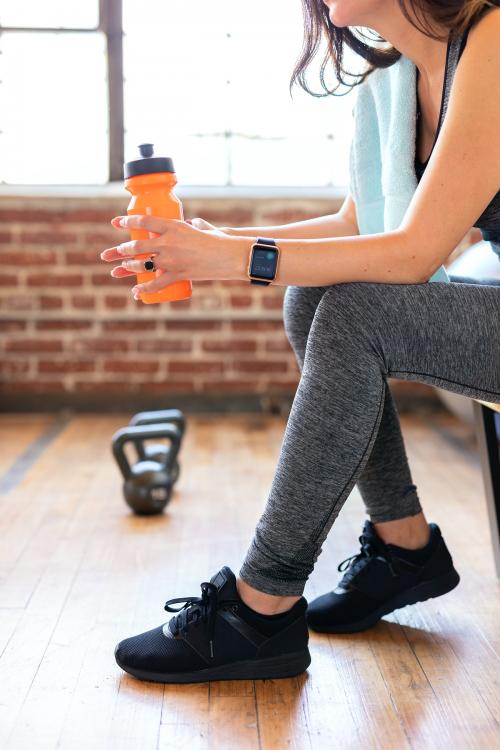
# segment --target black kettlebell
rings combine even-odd
[[[181,436],[181,443],[186,429],[186,420],[184,415],[180,409],[172,409],[140,412],[133,416],[130,422],[130,426],[138,426],[162,423],[171,423],[176,425],[179,429]],[[166,460],[166,457],[171,447],[160,444],[147,446],[143,443],[137,442],[135,445],[139,461],[150,460],[157,461],[161,463]],[[180,472],[180,466],[177,458],[173,464],[171,473],[174,484],[178,480]]]
[[[181,444],[181,432],[175,424],[165,423],[124,427],[115,432],[112,439],[112,450],[124,479],[123,490],[126,502],[137,515],[151,515],[161,513],[168,503],[171,497],[173,485],[172,471]],[[162,460],[158,461],[147,458],[139,461],[131,466],[125,453],[125,445],[132,442],[139,455],[144,439],[167,438],[172,442]]]

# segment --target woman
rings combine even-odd
[[[397,231],[359,236],[354,202],[349,194],[339,214],[278,227],[216,228],[200,219],[185,222],[148,217],[116,217],[113,226],[142,228],[161,234],[156,239],[124,243],[101,253],[105,261],[124,261],[110,272],[117,277],[143,270],[143,263],[130,257],[149,252],[162,275],[132,291],[155,291],[178,279],[248,279],[249,252],[257,234],[275,237],[281,252],[275,283],[287,286],[284,308],[285,328],[302,373],[290,413],[269,497],[237,579],[227,566],[201,585],[203,596],[169,600],[165,609],[178,612],[171,604],[185,603],[181,610],[162,626],[119,643],[115,652],[118,665],[138,678],[166,682],[190,682],[217,679],[286,677],[302,672],[310,663],[307,625],[325,632],[348,632],[365,629],[399,606],[446,593],[460,581],[438,526],[425,520],[407,461],[397,413],[387,382],[389,376],[431,384],[465,396],[500,403],[500,288],[492,281],[450,277],[454,283],[427,282],[475,221],[500,243],[500,7],[483,0],[456,2],[365,0],[304,0],[306,48],[293,74],[300,80],[322,34],[330,41],[329,54],[341,78],[341,45],[345,42],[377,67],[388,67],[402,54],[413,60],[419,72],[418,97],[421,113],[416,146],[416,174],[426,172]],[[331,526],[356,482],[370,514],[360,537],[362,546],[337,588],[308,604],[301,594]],[[349,27],[371,27],[394,46],[390,51],[376,50],[356,40]],[[455,71],[448,71],[451,90],[446,92],[445,62],[451,41],[463,47]],[[437,128],[439,108],[446,112],[446,127]]]

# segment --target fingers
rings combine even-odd
[[[116,278],[127,277],[136,275],[135,271],[128,270],[122,266],[117,266],[111,270],[110,275]]]
[[[176,222],[184,223],[180,220],[174,219],[170,219],[154,216],[138,214],[134,215],[114,217],[111,221],[112,227],[119,229],[140,229],[160,234],[165,234]]]
[[[104,250],[100,255],[101,259],[109,262],[119,260],[125,257],[132,257],[143,254],[150,255],[162,245],[164,241],[160,238],[146,240],[132,240]]]
[[[132,290],[136,299],[140,293],[146,293],[159,291],[178,279],[173,277],[173,275],[167,271],[159,270],[157,277],[149,282],[134,286]]]
[[[144,273],[146,270],[144,266],[144,260],[123,260],[121,267],[133,273]],[[160,270],[159,261],[157,256],[151,255],[153,256],[148,256],[147,260],[151,259],[155,261],[155,270]]]

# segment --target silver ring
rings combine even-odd
[[[153,256],[151,256],[150,259],[144,261],[143,263],[145,271],[154,271],[158,270],[156,269]]]

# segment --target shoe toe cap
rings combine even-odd
[[[308,624],[312,629],[339,625],[349,625],[362,619],[376,606],[376,602],[362,592],[355,589],[344,589],[340,588],[318,597],[309,604],[306,614]]]
[[[114,652],[116,662],[122,668],[126,670],[127,668],[144,669],[148,668],[154,660],[157,664],[164,656],[166,650],[164,644],[166,638],[163,632],[163,625],[151,630],[132,637],[125,638],[116,645]]]
[[[307,624],[311,626],[322,626],[332,619],[338,611],[340,606],[338,596],[332,592],[330,592],[318,597],[309,603],[306,613]]]

